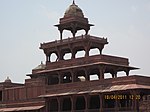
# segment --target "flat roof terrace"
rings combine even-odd
[[[127,58],[118,57],[114,56],[104,55],[94,55],[96,56],[92,56],[79,58],[67,60],[61,60],[57,62],[47,62],[46,65],[46,69],[51,69],[52,71],[52,69],[68,67],[75,66],[79,66],[87,64],[93,64],[97,63],[110,64],[124,66],[129,66],[129,63]]]
[[[70,37],[72,38],[69,37],[65,39],[61,40],[57,40],[50,42],[45,43],[41,43],[40,49],[45,49],[55,47],[57,46],[58,48],[58,46],[65,47],[67,46],[68,48],[68,44],[78,44],[76,45],[82,44],[79,42],[88,42],[86,41],[94,42],[96,45],[96,43],[99,44],[104,44],[102,45],[107,44],[108,44],[107,39],[106,38],[102,38],[89,35],[80,35],[82,36]]]
[[[135,76],[130,76],[120,77],[113,79],[106,79],[99,81],[100,80],[94,81],[80,82],[64,84],[52,85],[46,86],[47,94],[39,96],[42,97],[49,97],[60,96],[64,96],[76,94],[84,94],[88,93],[92,94],[97,93],[105,93],[119,91],[134,90],[132,89],[137,90],[144,89],[149,91],[150,89],[150,77],[141,76],[137,76],[133,75]]]

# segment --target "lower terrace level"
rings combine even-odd
[[[139,110],[139,101],[140,103],[143,99],[143,97],[148,96],[145,94],[140,92],[140,93],[136,91],[130,91],[128,92],[121,92],[101,94],[100,93],[92,94],[86,94],[74,95],[60,96],[46,97],[46,112],[138,112]]]

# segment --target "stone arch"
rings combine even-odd
[[[71,99],[69,98],[64,98],[62,104],[62,111],[71,111],[72,103],[71,104]]]
[[[81,81],[82,82],[86,80],[86,75],[84,70],[78,70],[75,75],[76,79],[75,77],[75,81],[80,82]]]
[[[80,45],[82,46],[74,47],[73,50],[75,54],[74,53],[76,59],[77,58],[85,57],[85,53],[86,54],[84,46]]]
[[[100,79],[100,75],[99,70],[98,68],[94,68],[90,70],[90,75],[89,73],[90,81],[93,80],[99,80]]]
[[[112,78],[112,74],[110,73],[104,73],[104,79],[107,79]]]
[[[50,52],[49,59],[50,62],[54,62],[58,61],[58,57],[57,53],[53,52],[51,54]]]
[[[48,78],[48,85],[54,85],[59,83],[59,79],[57,74],[51,74],[53,75],[49,75]]]
[[[72,76],[70,72],[67,72],[63,73],[62,83],[63,82],[64,83],[68,83],[72,82]]]
[[[106,98],[104,100],[104,108],[115,108],[115,101],[114,94],[109,94],[105,95]]]
[[[100,55],[100,52],[99,48],[90,48],[89,52],[89,56]]]
[[[76,103],[76,110],[84,110],[85,108],[85,104],[86,104],[85,102],[85,98],[83,96],[79,96],[78,98],[77,96]]]
[[[84,51],[86,50],[79,50],[81,51],[77,51],[75,55],[75,58],[80,58],[85,57],[86,52]]]
[[[93,95],[91,96],[90,97],[89,104],[89,108],[92,109],[99,109],[100,107],[100,100],[99,95]]]
[[[61,49],[61,53],[60,51],[61,55],[62,60],[68,60],[72,58],[72,53],[70,48],[64,48],[66,49]]]
[[[72,53],[71,52],[69,53],[65,53],[63,57],[64,60],[68,60],[72,58]]]
[[[52,99],[49,101],[49,105],[50,109],[49,107],[50,112],[54,112],[58,111],[58,103],[57,99]]]

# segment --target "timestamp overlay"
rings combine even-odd
[[[109,100],[140,100],[141,98],[141,96],[139,95],[128,95],[120,94],[116,95],[112,94],[113,95],[110,94],[108,95],[104,95],[104,99]]]

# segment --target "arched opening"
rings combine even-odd
[[[85,108],[85,100],[83,96],[79,96],[81,97],[77,97],[76,102],[76,110],[84,110]]]
[[[99,109],[100,107],[100,99],[98,95],[94,95],[96,96],[91,96],[90,99],[90,103],[88,104],[90,104],[89,108],[92,109]]]
[[[90,76],[90,81],[97,80],[99,80],[99,70],[97,69],[92,69],[89,76]]]
[[[107,108],[114,108],[115,106],[115,99],[113,94],[111,95],[105,95],[104,103],[104,107]]]
[[[72,77],[70,72],[66,72],[65,74],[64,72],[63,79],[63,83],[68,83],[72,82]]]
[[[57,53],[52,53],[50,56],[50,62],[56,62],[58,58],[59,57],[55,54]]]
[[[81,70],[77,72],[76,75],[76,81],[78,82],[82,82],[86,81],[86,77],[85,72],[84,70]]]
[[[107,79],[112,78],[112,74],[108,73],[104,73],[104,79]]]
[[[131,93],[127,93],[125,94],[120,95],[123,96],[117,101],[121,103],[119,103],[120,105],[120,107],[131,107],[132,105],[132,100],[134,99],[135,98],[131,96],[135,96],[130,94]],[[132,98],[133,98],[133,99],[132,99]]]
[[[65,111],[71,111],[71,106],[72,106],[70,98],[64,98],[63,101],[63,105],[62,110]]]
[[[99,76],[96,74],[92,74],[94,75],[90,75],[90,81],[99,80]]]
[[[63,30],[63,34],[61,35],[63,35],[63,39],[72,38],[73,36],[71,32],[72,31],[67,30]]]
[[[49,108],[50,112],[54,112],[58,111],[58,103],[57,99],[51,99],[49,102],[49,106],[50,110]]]
[[[100,50],[97,48],[92,48],[91,50],[90,48],[89,55],[89,56],[100,55]]]
[[[71,53],[65,53],[64,57],[63,58],[64,60],[68,60],[71,59],[72,55]]]
[[[48,85],[54,85],[59,83],[59,79],[57,75],[52,75],[48,77]]]
[[[85,51],[83,50],[79,51],[77,51],[76,55],[75,53],[75,58],[80,58],[85,57]]]
[[[85,31],[83,30],[78,30],[76,34],[76,36],[80,36],[85,35]]]
[[[117,77],[122,77],[126,76],[126,73],[123,71],[117,73]]]

